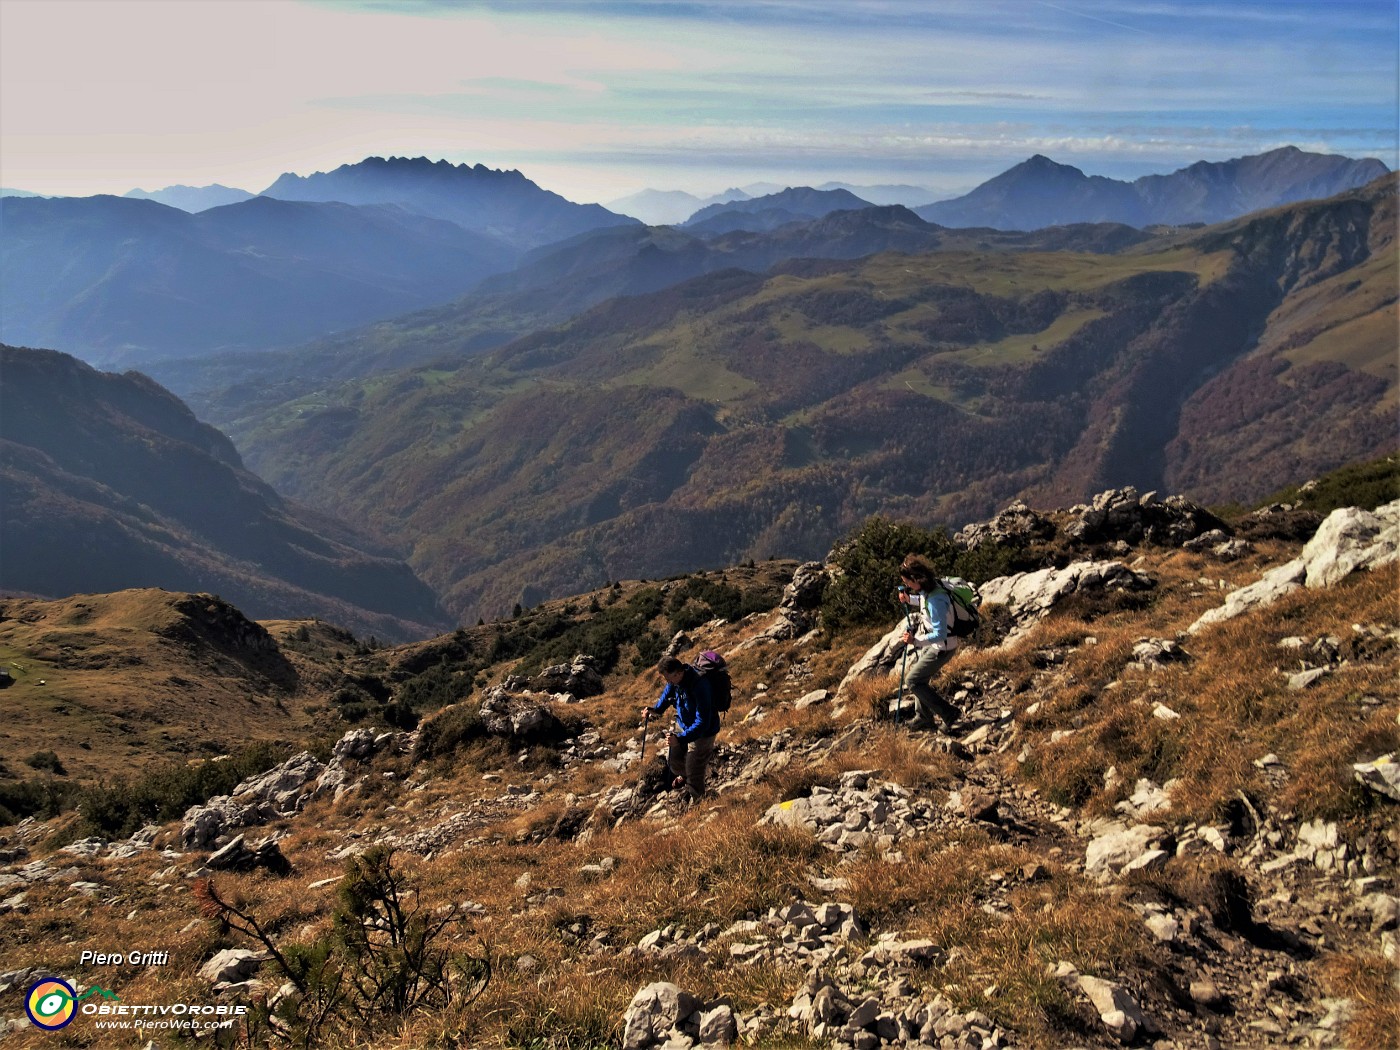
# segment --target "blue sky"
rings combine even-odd
[[[645,187],[709,192],[744,183],[910,183],[953,196],[1037,152],[1093,173],[1125,178],[1286,146],[1397,161],[1397,58],[1400,23],[1395,0],[1318,3],[1133,0],[898,0],[694,2],[450,2],[446,0],[0,0],[0,185],[43,192],[86,193],[217,182],[260,191],[283,171],[312,172],[375,155],[416,155],[512,168],[575,200],[609,200]]]

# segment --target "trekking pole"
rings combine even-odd
[[[909,645],[905,644],[902,648],[900,671],[900,681],[894,718],[894,722],[897,727],[901,723],[902,702],[905,680],[905,667],[907,659]],[[912,633],[913,629],[912,622],[910,618],[908,604],[901,601],[906,623],[906,630]],[[900,590],[905,591],[901,586]]]
[[[645,756],[649,724],[651,710],[647,710],[644,714],[643,737],[641,751],[641,756],[639,760],[639,773],[637,785],[633,795],[639,799],[643,781],[645,777]]]
[[[900,724],[904,686],[905,667],[909,647],[907,644],[902,647],[902,651],[900,669],[900,681],[894,720],[896,727]]]

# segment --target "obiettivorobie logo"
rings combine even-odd
[[[88,987],[81,995],[67,982],[57,977],[45,977],[30,987],[25,1003],[26,1012],[32,1024],[44,1030],[55,1031],[63,1028],[72,1022],[78,1011],[77,1004],[83,1000],[96,995],[109,1000],[120,1001],[115,993],[97,986]]]
[[[183,1030],[194,1032],[229,1027],[249,1012],[247,1004],[217,1004],[177,1002],[173,1004],[123,1003],[114,991],[92,985],[79,994],[68,981],[55,977],[44,977],[31,986],[25,1000],[26,1012],[32,1024],[45,1031],[57,1031],[66,1027],[80,1014],[93,1019],[97,1029],[142,1030],[146,1029]]]

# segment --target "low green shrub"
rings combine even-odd
[[[427,907],[412,880],[395,863],[390,848],[377,845],[348,861],[338,891],[330,935],[306,944],[276,936],[243,901],[222,896],[211,881],[196,882],[193,894],[204,916],[218,923],[221,932],[235,931],[257,943],[291,988],[273,1004],[257,1000],[243,1026],[226,1029],[216,1037],[216,1045],[226,1047],[284,1043],[302,1048],[378,1044],[410,1013],[466,1006],[483,993],[492,976],[492,960],[486,948],[474,954],[451,943],[467,932],[464,913],[457,906]]]
[[[32,768],[43,772],[47,772],[57,776],[66,776],[67,772],[57,754],[51,750],[37,751],[24,761]]]
[[[908,554],[918,554],[927,559],[940,576],[961,576],[977,584],[1022,567],[1020,560],[1024,552],[1017,548],[985,544],[976,551],[963,551],[954,544],[942,527],[929,530],[908,523],[891,521],[877,516],[869,519],[833,551],[832,562],[841,571],[825,591],[821,608],[824,625],[829,629],[896,620],[902,613],[896,598],[899,565]]]
[[[133,780],[120,779],[83,788],[75,795],[74,806],[82,817],[79,835],[101,835],[112,838],[129,835],[147,823],[158,823],[179,818],[192,806],[203,804],[216,795],[227,794],[242,780],[266,771],[289,757],[292,749],[287,745],[264,742],[251,745],[225,761],[207,761],[196,764],[169,764]]]

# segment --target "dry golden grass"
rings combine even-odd
[[[1033,703],[1040,705],[1025,721],[1035,746],[1023,774],[1055,801],[1107,813],[1141,776],[1160,782],[1178,780],[1172,798],[1179,815],[1211,821],[1242,792],[1257,799],[1273,792],[1255,761],[1270,753],[1278,754],[1293,774],[1278,803],[1304,818],[1352,816],[1370,804],[1352,781],[1350,765],[1400,747],[1394,716],[1399,709],[1393,658],[1341,665],[1307,691],[1288,690],[1286,673],[1299,668],[1278,642],[1289,636],[1351,635],[1352,622],[1394,628],[1397,622],[1394,573],[1361,573],[1326,591],[1299,591],[1266,610],[1234,619],[1183,640],[1190,661],[1148,672],[1127,668],[1132,648],[1142,636],[1173,637],[1222,596],[1191,594],[1190,557],[1178,553],[1167,560],[1162,587],[1170,591],[1143,617],[1121,625],[1052,619],[1036,627],[1023,646],[1009,652],[972,654],[962,666],[1027,680],[1021,712]],[[1035,651],[1078,645],[1059,665],[1037,672]],[[1160,704],[1182,717],[1168,721],[1152,715]],[[1106,787],[1103,776],[1113,766],[1117,787]],[[1048,738],[1055,729],[1069,733],[1052,744]],[[1378,699],[1378,705],[1361,705],[1363,695]],[[1171,576],[1172,568],[1189,570],[1185,578]]]
[[[327,691],[327,665],[293,653],[286,658],[188,643],[186,630],[200,631],[180,608],[194,601],[187,595],[147,589],[95,595],[78,595],[59,601],[7,599],[0,603],[0,666],[12,672],[16,682],[2,694],[7,717],[0,724],[0,750],[16,774],[29,772],[20,763],[40,747],[56,752],[71,781],[127,776],[157,760],[182,763],[191,758],[235,751],[257,740],[307,740],[318,734],[309,710]]]
[[[766,751],[775,738],[787,741],[788,764],[758,784],[720,794],[671,823],[631,813],[620,825],[596,815],[573,840],[532,841],[610,788],[635,784],[639,771],[583,762],[561,769],[548,748],[534,748],[524,764],[504,745],[472,745],[445,759],[410,767],[334,804],[321,802],[287,825],[282,848],[298,869],[292,878],[220,877],[220,890],[243,895],[280,937],[303,942],[327,933],[336,887],[306,888],[343,870],[329,853],[388,831],[406,835],[470,809],[473,825],[433,858],[398,854],[430,906],[472,899],[485,909],[459,946],[489,945],[498,969],[483,999],[338,1043],[346,1047],[598,1046],[616,1043],[626,1003],[646,982],[673,979],[701,996],[729,996],[739,1010],[788,1004],[806,975],[801,967],[690,962],[678,966],[623,952],[654,928],[727,926],[797,899],[828,899],[810,886],[812,875],[848,877],[847,899],[868,922],[943,945],[948,957],[914,976],[926,995],[947,994],[962,1009],[980,1008],[1014,1033],[1018,1045],[1052,1047],[1082,1040],[1088,1007],[1046,974],[1060,960],[1101,975],[1158,973],[1158,950],[1131,909],[1036,849],[1003,845],[979,829],[901,841],[901,865],[866,854],[844,864],[802,831],[756,825],[767,806],[869,768],[938,803],[966,770],[956,759],[869,713],[899,685],[893,677],[858,683],[838,718],[831,704],[796,712],[790,702],[815,687],[831,689],[883,630],[871,628],[821,648],[775,643],[733,654],[734,702],[720,745]],[[1108,813],[1140,777],[1178,781],[1172,795],[1176,819],[1215,820],[1240,792],[1305,816],[1376,822],[1383,816],[1351,783],[1349,764],[1399,746],[1394,655],[1354,661],[1303,693],[1287,691],[1285,670],[1297,670],[1276,642],[1290,635],[1351,634],[1351,622],[1397,625],[1394,573],[1362,575],[1326,592],[1299,592],[1272,608],[1182,640],[1192,661],[1150,673],[1128,668],[1133,647],[1142,637],[1172,638],[1225,595],[1210,579],[1246,584],[1288,551],[1267,545],[1259,555],[1225,567],[1184,552],[1153,554],[1148,569],[1160,581],[1147,606],[1086,603],[1042,623],[1017,648],[961,652],[943,675],[1004,683],[1031,759],[1020,766],[1014,746],[998,763],[1003,772],[1087,813]],[[0,970],[38,964],[153,1001],[208,994],[192,973],[216,948],[235,944],[195,919],[184,871],[149,885],[166,860],[145,856],[127,862],[75,861],[81,877],[119,886],[114,905],[75,897],[66,884],[29,890],[30,914],[0,913]],[[1358,1002],[1353,1045],[1393,1044],[1397,1014],[1376,960],[1337,958],[1328,965],[1332,991]],[[657,697],[655,674],[618,672],[604,695],[557,713],[584,716],[617,753],[639,740],[641,707]],[[1165,875],[1129,879],[1126,890],[1175,897],[1210,912],[1226,908],[1230,870],[1194,872],[1175,860]],[[172,951],[170,967],[140,972],[76,970],[72,963],[98,927],[115,941]],[[753,629],[729,626],[699,630],[701,646],[728,652]],[[1272,750],[1292,773],[1282,788],[1271,785],[1253,761]],[[507,783],[543,790],[545,798],[527,809],[501,796]],[[617,865],[610,875],[595,878],[579,870],[608,857]],[[808,1046],[798,1033],[779,1033],[764,1046]],[[19,1033],[15,1046],[53,1046],[52,1037]],[[653,723],[646,759],[654,762],[664,724]],[[1037,861],[1043,876],[1025,883],[1015,873]],[[1151,715],[1159,702],[1182,716],[1169,722]],[[768,711],[760,723],[742,720],[757,705]],[[802,757],[811,744],[826,745],[817,759]],[[1103,782],[1109,765],[1118,771],[1116,787]],[[606,937],[602,951],[588,949],[597,933]],[[1051,745],[1055,730],[1074,732]]]
[[[927,994],[944,993],[963,1009],[981,1009],[998,1022],[1017,1031],[1019,1045],[1061,1047],[1071,1032],[1077,1033],[1086,1014],[1050,974],[1059,962],[1069,962],[1083,972],[1108,975],[1155,965],[1139,920],[1128,908],[1054,865],[1043,865],[1039,881],[1016,884],[1015,872],[1046,858],[1037,851],[994,844],[978,831],[952,836],[934,836],[906,845],[907,862],[895,865],[872,859],[847,866],[853,901],[861,915],[910,936],[929,938],[944,949],[945,960],[924,970],[919,979]],[[1009,878],[1015,887],[1000,895],[1007,907],[989,909],[996,884]]]
[[[1346,1029],[1347,1045],[1354,1047],[1400,1047],[1400,996],[1393,985],[1395,967],[1379,956],[1334,954],[1328,957],[1323,968],[1323,977],[1330,996],[1350,1000],[1352,1008],[1351,1020]]]

